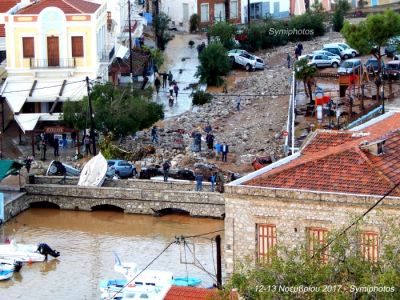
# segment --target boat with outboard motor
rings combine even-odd
[[[107,161],[101,153],[100,151],[99,153],[86,163],[80,175],[78,186],[85,186],[100,187],[103,183],[106,177],[106,174],[108,169],[108,165]]]
[[[53,257],[58,257],[61,253],[51,248],[45,243],[41,243],[37,245],[27,244],[20,244],[13,241],[9,242],[11,243],[4,244],[0,244],[0,258],[5,259],[13,260],[23,262],[41,262],[47,259],[49,255]]]
[[[22,262],[12,259],[6,259],[0,258],[0,269],[5,270],[11,270],[15,272],[19,272],[22,267]]]

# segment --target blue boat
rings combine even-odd
[[[179,286],[188,286],[193,287],[199,285],[201,282],[201,280],[197,278],[193,277],[176,277],[178,278],[174,278],[172,282],[172,285]]]
[[[0,280],[6,280],[12,277],[14,271],[9,269],[8,270],[6,269],[0,269]]]

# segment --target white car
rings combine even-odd
[[[341,56],[341,58],[347,59],[359,55],[359,53],[357,50],[350,48],[347,44],[341,43],[334,43],[330,44],[326,44],[324,45],[322,50],[330,52]]]
[[[341,58],[339,55],[332,53],[328,51],[321,50],[317,50],[312,53],[313,55],[318,54],[326,55],[327,56],[331,58],[335,58],[339,59],[340,62]]]
[[[308,63],[309,65],[313,65],[317,67],[332,67],[336,68],[338,67],[340,63],[340,59],[334,57],[330,57],[326,55],[320,54],[315,54],[310,60]]]
[[[228,52],[228,55],[231,59],[231,61],[237,64],[242,66],[248,71],[250,71],[258,69],[264,69],[265,65],[264,60],[254,55],[250,54],[246,51],[244,50],[236,49]]]

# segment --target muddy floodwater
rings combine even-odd
[[[136,262],[141,269],[145,266],[165,248],[178,235],[190,236],[223,229],[223,221],[178,215],[169,215],[160,217],[126,214],[119,212],[107,211],[85,212],[69,211],[41,208],[33,208],[24,212],[0,228],[0,239],[5,237],[14,238],[17,242],[35,244],[44,242],[62,253],[58,259],[51,259],[47,262],[24,265],[20,273],[16,273],[11,280],[0,282],[0,300],[20,299],[27,300],[66,299],[70,300],[89,299],[99,299],[100,294],[98,287],[100,279],[123,278],[113,271],[114,261],[112,252],[115,251],[123,261]],[[172,271],[175,277],[195,276],[203,280],[203,286],[209,286],[213,284],[213,279],[207,274],[191,264],[182,264],[180,260],[185,261],[185,254],[182,247],[174,244],[148,269]],[[215,257],[211,254],[216,250],[210,239],[216,235],[212,234],[203,238],[189,239],[194,245],[195,256],[209,273],[215,274]],[[186,261],[193,262],[193,256],[187,249],[186,254]]]

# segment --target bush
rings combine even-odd
[[[220,77],[227,75],[231,68],[231,63],[226,51],[222,44],[218,42],[213,42],[202,51],[199,57],[200,63],[196,73],[196,77],[200,77],[200,81],[207,84],[211,85],[215,85],[219,86],[223,83],[223,79]]]
[[[340,32],[343,27],[344,23],[344,16],[342,12],[340,11],[335,11],[332,18],[333,28],[334,31],[339,32]]]
[[[227,50],[233,49],[235,46],[234,37],[236,30],[234,26],[226,22],[219,22],[214,25],[209,31],[210,36],[215,38],[215,40],[220,42]]]
[[[165,50],[166,45],[174,36],[169,33],[168,31],[168,27],[169,23],[171,20],[165,13],[161,13],[154,19],[153,23],[155,34],[156,35],[157,47],[161,50]]]
[[[290,35],[290,40],[294,42],[299,41],[311,40],[314,36],[321,36],[325,34],[324,16],[320,13],[309,12],[305,13],[305,14],[291,18],[288,25],[289,30],[294,30],[303,34]]]
[[[212,99],[213,98],[211,94],[200,90],[197,90],[192,93],[192,104],[195,105],[203,105],[210,102]]]
[[[195,14],[191,15],[189,22],[190,24],[190,29],[189,29],[191,33],[197,31],[199,27],[200,22],[200,18],[198,14]]]

